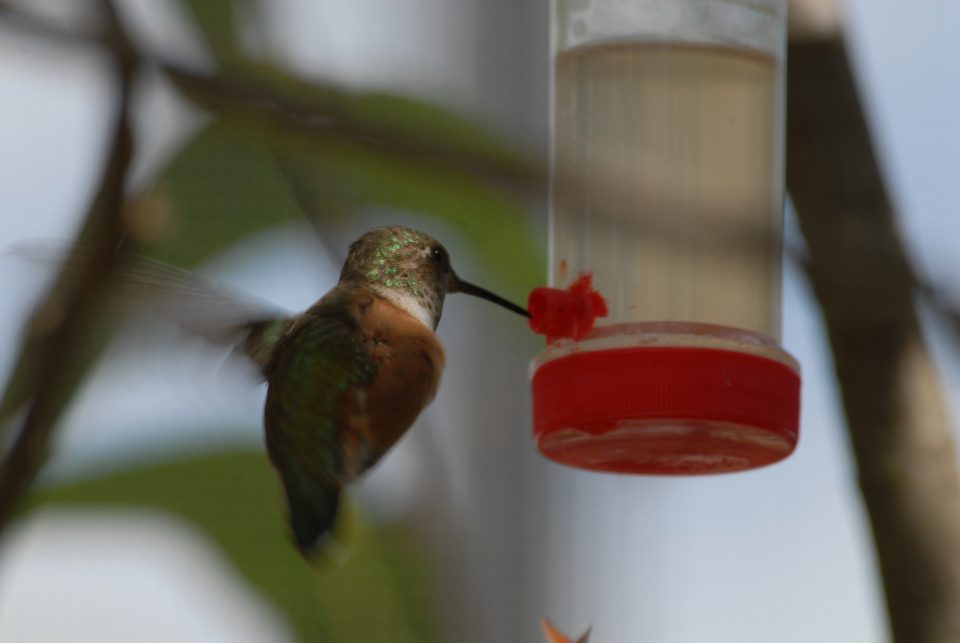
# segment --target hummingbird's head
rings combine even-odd
[[[360,282],[407,312],[434,330],[440,319],[446,294],[456,292],[474,295],[496,303],[522,315],[528,316],[527,311],[485,290],[460,279],[453,270],[447,250],[436,240],[422,232],[399,226],[389,226],[370,230],[351,245],[339,280]]]

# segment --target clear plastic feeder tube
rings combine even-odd
[[[553,0],[552,194],[549,261],[549,285],[564,288],[582,272],[592,272],[595,287],[607,298],[610,315],[585,341],[550,345],[532,364],[538,447],[551,458],[578,466],[613,471],[694,473],[745,469],[779,460],[792,452],[797,438],[799,391],[798,365],[779,347],[783,173],[785,0]],[[621,390],[616,400],[598,401],[613,388]],[[657,400],[638,388],[663,389]],[[619,383],[605,379],[616,371]]]

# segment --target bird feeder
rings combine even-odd
[[[594,470],[633,473],[690,474],[744,470],[780,461],[792,452],[798,439],[800,378],[798,363],[779,346],[783,185],[785,0],[553,0],[552,190],[548,269],[550,285],[562,289],[591,273],[594,287],[605,296],[609,314],[585,338],[553,340],[531,364],[535,436],[539,450],[554,461]]]

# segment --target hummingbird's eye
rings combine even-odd
[[[441,246],[434,246],[430,252],[430,256],[431,260],[440,264],[444,264],[448,261],[447,256],[446,250]]]

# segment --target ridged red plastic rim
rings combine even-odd
[[[610,471],[641,473],[699,473],[748,469],[781,459],[790,453],[798,440],[800,391],[800,376],[784,363],[753,354],[720,349],[679,346],[653,346],[577,352],[539,365],[533,376],[534,436],[546,456],[573,466]],[[642,429],[660,424],[681,428],[667,438]],[[764,448],[767,442],[777,448]]]

